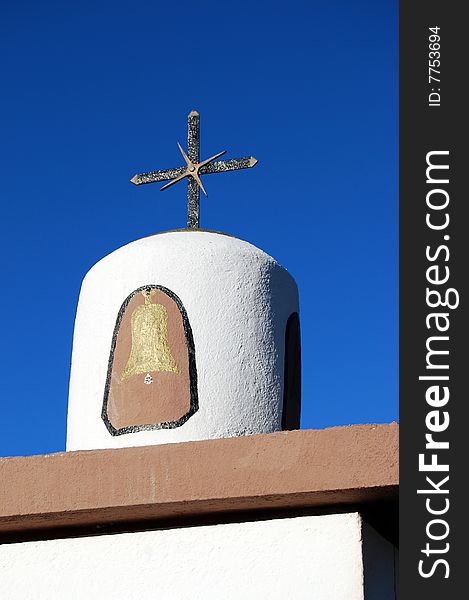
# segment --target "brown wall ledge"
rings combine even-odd
[[[367,504],[396,499],[398,482],[398,424],[357,425],[317,430],[302,430],[224,439],[119,449],[81,451],[24,457],[0,458],[0,534],[19,538],[26,532],[55,528],[94,527],[134,522],[157,521],[224,514],[237,511],[298,509]]]

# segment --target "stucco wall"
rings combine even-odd
[[[217,525],[11,544],[0,545],[0,587],[3,597],[13,600],[88,600],[96,597],[102,600],[143,600],[160,598],[166,600],[229,599],[310,600],[363,600],[362,521],[358,513],[335,515],[311,516]],[[393,597],[383,591],[383,598]]]
[[[75,326],[70,385],[67,436],[67,450],[146,445],[278,431],[281,426],[283,395],[285,328],[289,316],[298,310],[298,294],[295,282],[285,269],[263,251],[244,241],[224,235],[201,231],[180,231],[165,233],[136,241],[115,251],[97,263],[87,274],[82,285]],[[198,410],[183,424],[175,428],[136,432],[112,437],[101,417],[114,329],[121,306],[131,293],[143,286],[162,285],[178,297],[185,309],[195,345],[195,363],[197,378]]]

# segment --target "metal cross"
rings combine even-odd
[[[212,162],[227,152],[223,151],[205,160],[200,162],[200,114],[194,110],[188,114],[188,148],[187,155],[178,142],[178,146],[184,158],[186,166],[163,170],[159,170],[135,175],[130,181],[136,185],[171,180],[160,189],[162,191],[184,178],[188,178],[188,228],[198,228],[200,221],[200,188],[207,197],[208,195],[201,181],[200,175],[236,170],[254,167],[258,161],[253,157],[248,157]]]

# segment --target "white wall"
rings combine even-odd
[[[298,311],[298,294],[295,282],[285,269],[263,251],[244,241],[224,235],[201,231],[179,231],[156,235],[133,242],[115,251],[97,263],[86,275],[81,290],[74,333],[67,430],[67,450],[121,447],[165,443],[278,431],[281,427],[283,395],[285,334],[286,322],[291,313]],[[167,287],[180,298],[186,310],[194,337],[198,382],[199,410],[185,423],[178,428],[136,432],[114,437],[110,434],[101,418],[101,413],[113,332],[120,307],[129,294],[142,286],[151,284]]]
[[[0,586],[3,598],[10,600],[191,600],[221,599],[226,600],[363,600],[362,522],[359,513],[301,517],[99,536],[0,545]],[[392,597],[383,591],[381,598]]]

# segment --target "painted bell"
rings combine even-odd
[[[125,368],[120,377],[120,381],[124,382],[128,378],[142,374],[150,375],[152,371],[164,371],[176,373],[181,373],[170,351],[167,334],[168,313],[166,308],[161,304],[155,304],[151,302],[151,296],[155,293],[154,289],[149,288],[142,293],[145,302],[134,309],[131,319],[131,330],[132,340],[130,356]],[[149,376],[144,383],[151,384]]]
[[[132,292],[122,305],[117,318],[109,360],[107,378],[101,417],[112,436],[154,429],[170,429],[181,425],[197,409],[197,390],[195,368],[190,364],[193,359],[193,344],[191,331],[185,310],[180,301],[171,291],[160,286],[149,285]]]

